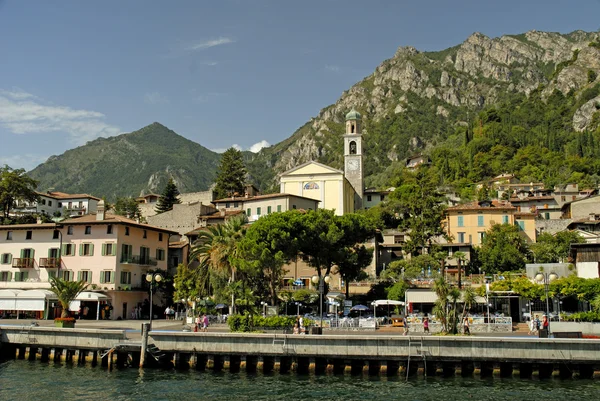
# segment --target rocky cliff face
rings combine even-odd
[[[474,33],[458,46],[438,52],[421,52],[412,47],[400,47],[391,59],[385,61],[370,75],[343,93],[336,103],[321,110],[317,116],[293,134],[292,138],[263,151],[264,155],[278,155],[274,168],[278,173],[310,160],[320,160],[341,168],[341,157],[334,156],[335,150],[340,148],[343,119],[346,112],[353,108],[359,110],[366,121],[364,134],[365,141],[369,141],[368,123],[411,111],[415,102],[415,96],[433,104],[433,111],[436,116],[448,120],[495,103],[507,93],[516,92],[528,94],[541,85],[545,86],[542,95],[547,96],[555,89],[564,93],[583,90],[599,81],[588,82],[588,70],[594,71],[600,77],[600,48],[590,46],[591,41],[600,42],[600,34],[578,31],[565,35],[547,32],[531,31],[524,34],[490,38],[480,33]],[[407,143],[392,143],[386,155],[391,161],[407,156],[407,153],[420,151],[429,142],[418,132],[414,132]],[[596,109],[595,102],[590,101],[579,110],[573,124],[580,130],[588,129]],[[453,124],[458,121],[446,121]]]

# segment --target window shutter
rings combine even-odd
[[[8,272],[8,281],[12,281],[12,272]]]
[[[115,272],[110,272],[110,283],[113,284],[114,284],[115,280]]]
[[[8,263],[11,264],[12,262],[12,255],[10,252],[8,255]],[[12,273],[9,273],[9,278],[11,274]]]
[[[92,282],[92,273],[90,270],[88,273],[88,277],[87,282],[90,283]]]
[[[100,281],[101,284],[105,283],[104,278],[104,272],[101,272]]]
[[[30,251],[30,258],[33,259],[35,258],[35,249],[31,248]]]
[[[116,256],[116,245],[118,244],[114,243],[113,243],[111,251],[111,255],[114,256]]]
[[[108,244],[104,243],[102,245],[102,256],[106,256],[106,249],[107,245]]]
[[[79,256],[83,256],[84,247],[83,244],[80,244],[79,249]]]
[[[28,272],[23,272],[22,275],[22,281],[26,281],[28,278]]]
[[[81,281],[81,271],[78,272],[77,280],[80,281]]]
[[[25,249],[21,249],[20,256],[21,260],[22,259],[24,258],[24,253]]]
[[[93,256],[94,254],[94,244],[90,244],[90,256]]]

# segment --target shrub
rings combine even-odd
[[[288,329],[294,328],[293,327],[297,318],[293,316],[269,316],[265,317],[258,315],[252,315],[246,314],[244,315],[235,315],[229,316],[227,320],[229,327],[232,332],[248,332],[256,330]],[[312,320],[304,319],[304,325],[307,326],[313,324]]]
[[[587,312],[583,312],[575,313],[571,315],[567,316],[564,316],[564,320],[570,321],[583,322],[600,322],[600,312],[594,311],[591,311]]]

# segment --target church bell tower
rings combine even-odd
[[[364,187],[363,178],[363,154],[361,128],[361,114],[353,109],[346,115],[346,132],[344,136],[344,164],[345,162],[344,173],[346,178],[354,188],[356,195],[354,204],[355,210],[362,209]]]

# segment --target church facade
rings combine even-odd
[[[335,210],[337,215],[341,215],[354,212],[362,207],[363,203],[364,184],[363,151],[361,129],[361,114],[352,109],[346,116],[346,132],[344,136],[344,172],[314,161],[308,162],[280,174],[280,192],[320,200],[319,208]]]

